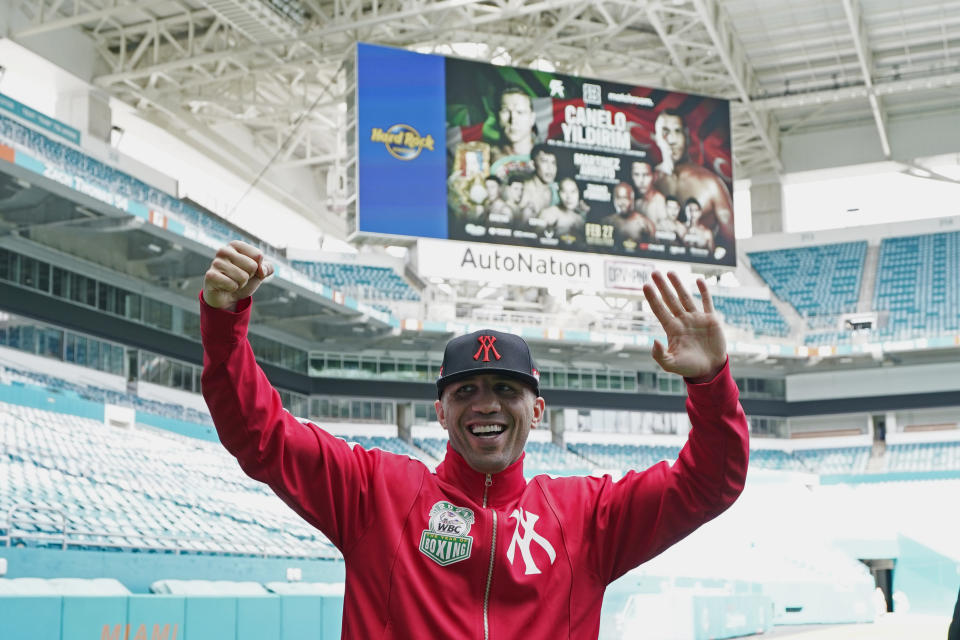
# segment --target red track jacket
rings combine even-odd
[[[523,479],[523,457],[502,473],[487,476],[468,467],[462,457],[450,448],[435,473],[413,458],[348,445],[315,425],[299,421],[282,408],[280,398],[257,365],[246,337],[251,301],[240,302],[236,313],[212,309],[202,302],[201,324],[204,349],[203,391],[222,442],[249,476],[268,484],[295,511],[320,530],[342,551],[347,565],[342,637],[348,639],[455,639],[596,640],[604,591],[609,582],[658,554],[730,506],[743,489],[748,461],[748,428],[728,366],[710,383],[688,385],[687,409],[693,426],[689,439],[673,466],[663,462],[614,482],[609,476]]]

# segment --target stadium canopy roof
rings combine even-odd
[[[342,134],[348,125],[344,97],[351,89],[346,64],[357,40],[724,97],[733,101],[733,141],[738,179],[890,160],[911,166],[917,159],[960,150],[960,117],[956,106],[960,79],[960,3],[930,0],[116,0],[12,0],[5,16],[8,37],[104,90],[195,145],[216,149],[225,165],[270,189],[270,175],[263,176],[268,160],[271,173],[312,171],[317,180],[349,163]],[[245,128],[258,152],[237,148],[227,130]],[[333,208],[316,219],[336,234],[344,223]]]

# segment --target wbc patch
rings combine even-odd
[[[428,528],[422,532],[419,550],[429,558],[441,566],[446,566],[470,558],[473,539],[468,534],[475,521],[473,512],[470,508],[458,507],[446,501],[439,501],[433,505],[429,513]]]

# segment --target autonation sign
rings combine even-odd
[[[467,280],[500,284],[518,284],[526,286],[560,286],[581,288],[594,291],[612,290],[627,291],[639,291],[654,269],[666,267],[679,272],[686,272],[682,265],[672,264],[659,265],[651,261],[614,258],[593,254],[538,249],[519,246],[492,245],[466,242],[420,239],[417,243],[417,270],[420,277]]]

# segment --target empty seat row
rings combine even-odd
[[[812,327],[823,326],[821,318],[835,319],[838,314],[855,311],[859,296],[867,247],[867,241],[854,242],[781,249],[748,253],[752,267],[761,277],[779,298],[791,304],[801,316],[805,317]]]
[[[726,324],[750,330],[759,335],[783,337],[789,335],[790,327],[777,308],[770,300],[764,299],[743,298],[724,296],[714,296],[712,299],[715,307],[722,315]]]
[[[219,238],[225,242],[238,237],[275,255],[276,250],[253,237],[205,212],[201,211],[146,183],[87,155],[72,147],[54,140],[7,117],[0,115],[0,140],[21,148],[53,167],[66,171],[111,194],[122,196],[144,205],[156,207],[166,213],[176,215],[184,222],[199,227],[209,234]]]
[[[960,232],[946,232],[913,236],[886,238],[881,242],[874,294],[874,308],[887,315],[886,320],[879,332],[884,339],[901,339],[959,332],[960,328]]]
[[[419,293],[402,277],[391,268],[368,265],[310,261],[293,261],[291,266],[324,284],[360,299],[371,300],[418,301],[420,297]]]

